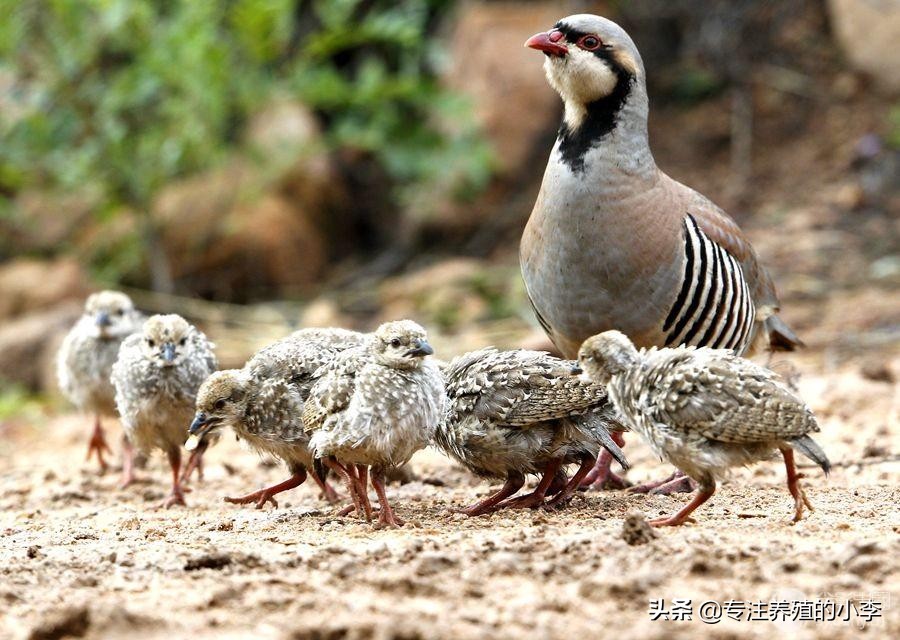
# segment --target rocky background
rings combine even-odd
[[[80,9],[90,3],[0,2],[0,101],[0,553],[7,581],[0,592],[0,636],[40,638],[197,635],[201,637],[353,638],[502,637],[540,629],[544,638],[598,633],[600,628],[652,637],[695,637],[711,627],[674,629],[646,624],[647,596],[679,596],[682,585],[697,594],[768,597],[778,589],[894,594],[893,617],[867,637],[898,637],[900,590],[896,563],[900,329],[900,5],[890,0],[543,2],[414,1],[186,3],[193,9],[158,13],[154,3],[111,2],[100,19]],[[488,489],[432,453],[413,461],[411,483],[394,487],[411,531],[377,533],[319,511],[313,492],[301,488],[282,511],[259,513],[218,506],[219,496],[281,477],[229,442],[213,452],[208,484],[191,496],[192,514],[173,526],[169,514],[146,514],[165,480],[154,460],[144,494],[111,490],[115,481],[78,468],[86,427],[57,397],[52,357],[88,292],[103,287],[123,288],[146,312],[177,312],[199,324],[216,343],[222,367],[239,366],[256,349],[298,327],[340,325],[367,330],[383,320],[411,316],[427,326],[441,358],[483,346],[546,346],[524,298],[516,254],[562,110],[542,75],[540,55],[521,46],[528,36],[582,10],[605,14],[626,26],[643,54],[651,87],[651,143],[661,168],[712,198],[739,220],[771,271],[782,297],[784,316],[809,348],[773,366],[795,377],[823,424],[823,444],[839,465],[826,490],[817,475],[811,495],[821,518],[792,530],[777,464],[739,474],[692,528],[634,548],[617,537],[627,511],[671,512],[681,498],[586,496],[571,513],[493,517],[485,524],[453,520],[444,513]],[[637,442],[629,445],[637,481],[665,472]],[[791,628],[797,637],[853,637],[857,628]],[[594,572],[602,566],[624,574],[609,582]],[[739,637],[750,628],[731,625],[720,637]]]

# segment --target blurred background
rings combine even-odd
[[[337,325],[367,329],[383,320],[410,316],[429,326],[441,357],[486,345],[538,345],[543,340],[525,301],[517,264],[518,239],[532,206],[561,114],[561,102],[544,80],[541,55],[522,46],[526,38],[572,13],[593,11],[622,23],[641,50],[651,86],[651,143],[661,168],[720,203],[745,228],[779,285],[785,316],[824,368],[852,361],[870,380],[896,381],[900,328],[900,3],[895,0],[528,2],[524,1],[386,0],[0,0],[0,264],[0,423],[24,412],[42,393],[54,390],[53,354],[88,292],[103,287],[122,288],[147,312],[176,311],[200,325],[217,342],[222,366],[240,365],[254,349],[300,326]]]

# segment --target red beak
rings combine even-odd
[[[562,57],[567,55],[568,51],[567,47],[559,42],[564,36],[563,32],[556,30],[536,34],[527,40],[524,46],[541,51],[548,55]]]

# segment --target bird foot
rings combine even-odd
[[[669,517],[659,518],[648,521],[648,524],[654,527],[673,526],[680,526],[686,523],[696,523],[696,520],[692,516],[679,517],[677,515]]]
[[[798,482],[796,486],[797,494],[794,496],[795,500],[795,514],[792,523],[796,523],[803,519],[804,507],[812,513],[815,511],[803,488]],[[799,474],[797,478],[801,477]]]
[[[640,493],[658,495],[669,495],[675,493],[691,493],[696,487],[692,485],[692,481],[679,470],[669,476],[661,480],[645,483],[628,488],[627,491],[630,495]]]
[[[590,476],[586,478],[579,486],[580,490],[602,491],[615,490],[625,490],[633,485],[626,479],[609,470],[605,472],[595,475],[593,480],[589,483]]]
[[[224,501],[231,504],[242,504],[255,503],[255,509],[262,509],[268,501],[270,503],[277,509],[279,505],[271,493],[264,489],[239,497],[225,497]]]
[[[504,509],[522,509],[527,508],[534,509],[545,505],[545,495],[539,494],[533,492],[522,496],[509,499],[497,505],[495,510]]]
[[[161,502],[158,508],[168,509],[174,505],[187,506],[184,497],[184,493],[192,491],[189,488],[175,487],[167,498]]]
[[[112,455],[112,451],[107,442],[103,431],[101,427],[97,426],[94,431],[90,439],[86,457],[85,460],[89,462],[95,453],[99,464],[99,474],[103,476],[110,467],[104,458],[104,454]]]
[[[329,484],[325,482],[324,488],[320,494],[320,499],[324,499],[326,501],[330,504],[337,504],[343,501],[341,497],[333,487]]]
[[[378,520],[374,525],[374,529],[394,529],[402,527],[406,524],[405,520],[397,517],[393,510],[381,510]]]

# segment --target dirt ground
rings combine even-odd
[[[169,480],[161,458],[152,458],[139,484],[121,491],[115,473],[100,477],[82,460],[89,425],[74,414],[24,420],[5,425],[0,464],[0,637],[57,638],[67,634],[92,638],[434,638],[717,637],[763,637],[790,632],[795,638],[900,637],[900,549],[898,391],[889,379],[898,373],[898,354],[880,349],[875,356],[867,352],[836,365],[824,350],[794,358],[800,389],[821,418],[820,440],[836,467],[828,479],[810,467],[806,483],[816,511],[798,525],[791,525],[792,504],[778,460],[738,472],[699,513],[696,524],[659,531],[659,536],[631,547],[623,537],[623,519],[632,512],[654,517],[675,510],[687,496],[643,496],[614,491],[579,495],[569,509],[558,513],[518,512],[469,519],[450,510],[479,498],[490,488],[433,451],[424,451],[411,462],[414,480],[388,488],[407,526],[397,531],[380,531],[350,518],[341,518],[307,485],[282,496],[280,508],[259,510],[224,503],[221,499],[279,481],[286,475],[227,437],[209,452],[206,479],[188,495],[189,507],[155,511]],[[699,621],[698,606],[705,601],[802,601],[826,597],[841,603],[879,600],[883,615],[864,625],[854,612],[849,622],[836,622]],[[626,448],[634,468],[628,477],[636,481],[657,477],[668,471],[633,437]],[[692,599],[693,621],[650,620],[650,599]]]

